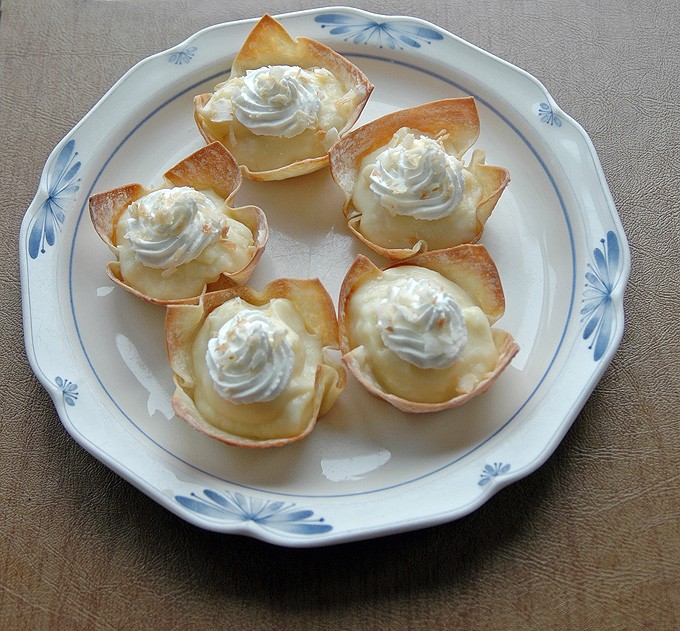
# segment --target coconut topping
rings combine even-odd
[[[402,359],[420,368],[445,368],[453,363],[467,344],[468,334],[462,310],[452,295],[438,288],[426,279],[417,280],[408,278],[390,287],[388,296],[382,299],[378,307],[378,325],[383,343]]]
[[[261,311],[245,308],[221,326],[217,336],[209,340],[206,355],[206,361],[215,389],[220,396],[234,403],[243,404],[271,401],[281,393],[288,383],[292,375],[295,359],[287,328]]]
[[[275,65],[246,71],[245,76],[231,78],[219,87],[203,109],[203,114],[209,119],[217,123],[236,119],[254,134],[293,138],[306,130],[326,126],[319,121],[323,114],[324,100],[336,93],[339,87],[338,81],[330,71],[324,68],[312,68],[304,69],[297,66]]]
[[[208,245],[221,237],[226,237],[227,221],[214,204],[205,194],[188,187],[177,187],[154,191],[130,204],[126,237],[135,256],[141,263],[149,267],[168,270],[197,258]]]
[[[375,165],[369,176],[370,182],[369,187],[378,198],[381,205],[392,215],[404,215],[419,219],[428,220],[440,219],[451,214],[463,199],[465,191],[465,179],[463,173],[463,164],[454,156],[447,153],[440,139],[436,139],[415,133],[407,128],[402,128],[396,132],[386,149],[377,156]]]

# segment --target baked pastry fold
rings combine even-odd
[[[463,156],[477,141],[480,130],[479,118],[474,98],[466,97],[440,100],[394,112],[351,131],[330,149],[330,163],[332,176],[345,195],[343,212],[352,233],[376,252],[393,260],[401,260],[425,251],[444,249],[465,243],[475,243],[481,237],[485,224],[510,180],[508,171],[504,168],[485,164],[485,152],[475,148],[467,165],[463,161]]]
[[[348,271],[342,284],[338,307],[341,350],[346,367],[369,392],[405,412],[414,413],[434,412],[459,406],[487,390],[507,366],[520,348],[508,332],[490,327],[503,315],[505,307],[504,296],[497,269],[483,245],[465,244],[450,249],[424,253],[382,269],[360,254]]]
[[[256,206],[232,207],[231,203],[241,184],[242,178],[238,165],[226,149],[218,143],[211,143],[181,161],[165,173],[163,185],[152,190],[135,183],[92,195],[89,200],[90,215],[96,232],[117,257],[107,265],[107,273],[113,282],[140,298],[158,304],[195,303],[203,292],[247,281],[264,251],[268,237],[268,225],[264,212]]]
[[[202,295],[199,305],[174,305],[167,308],[165,329],[168,355],[176,386],[171,403],[177,415],[199,431],[227,444],[255,448],[281,446],[302,439],[312,431],[318,418],[330,410],[345,385],[345,372],[340,363],[331,360],[329,350],[338,349],[337,319],[331,298],[318,280],[279,279],[270,283],[260,293],[244,285]]]
[[[218,141],[224,144],[237,159],[245,176],[255,180],[282,180],[318,170],[328,164],[328,148],[354,125],[374,88],[363,72],[348,60],[320,42],[304,37],[292,38],[281,24],[269,15],[264,15],[250,33],[233,62],[228,79],[216,86],[213,92],[197,95],[194,100],[194,115],[199,131],[208,142]]]

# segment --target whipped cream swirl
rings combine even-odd
[[[381,205],[392,215],[403,215],[425,220],[436,220],[450,215],[463,199],[465,191],[465,180],[462,169],[462,163],[453,156],[448,154],[439,141],[426,136],[417,136],[404,127],[396,132],[387,148],[377,156],[375,165],[369,176],[370,182],[369,187],[377,196]]]
[[[315,86],[313,72],[294,66],[277,65],[264,67],[246,72],[242,89],[233,99],[235,118],[256,135],[281,136],[291,138],[316,125],[318,113],[321,107],[321,100]],[[329,72],[322,69],[316,72]]]
[[[295,361],[293,350],[285,327],[258,310],[246,309],[237,314],[221,326],[217,336],[209,340],[206,355],[206,362],[213,381],[214,388],[220,396],[236,404],[246,404],[273,400],[283,391],[291,377]]]
[[[130,204],[126,236],[137,259],[146,266],[165,270],[174,268],[199,256],[204,249],[221,235],[226,235],[227,226],[226,218],[222,217],[214,203],[204,194],[189,187],[174,187],[176,188],[156,190]]]
[[[444,368],[450,366],[457,358],[468,342],[467,328],[461,308],[452,295],[439,289],[426,279],[407,279],[406,281],[391,287],[388,296],[381,301],[378,307],[378,325],[383,343],[402,359],[420,368]]]

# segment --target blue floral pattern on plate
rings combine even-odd
[[[225,519],[230,521],[243,522],[251,521],[264,528],[271,529],[291,534],[314,535],[326,533],[332,530],[332,526],[326,523],[323,518],[312,519],[314,515],[313,511],[299,508],[293,503],[257,499],[252,497],[247,497],[240,493],[225,492],[222,494],[210,489],[203,489],[204,498],[192,493],[189,497],[179,495],[175,496],[176,501],[181,505],[203,516]]]
[[[66,208],[79,188],[79,179],[75,179],[81,165],[81,161],[76,161],[75,140],[71,139],[61,149],[51,170],[46,177],[48,195],[41,205],[32,221],[28,238],[28,253],[32,259],[36,259],[39,254],[45,254],[47,246],[53,246],[56,241],[56,234],[61,228],[66,216]]]
[[[188,46],[183,49],[175,52],[169,56],[169,62],[178,65],[188,64],[191,61],[197,50],[197,46]]]
[[[619,243],[616,235],[613,231],[609,231],[604,239],[600,241],[601,247],[595,248],[585,276],[586,280],[581,312],[582,322],[586,323],[583,332],[583,340],[593,338],[588,348],[593,350],[594,361],[600,360],[604,354],[610,342],[614,324],[615,310],[611,295],[620,277],[620,252]]]
[[[79,395],[78,392],[78,385],[57,375],[55,382],[57,387],[61,390],[64,402],[70,406],[74,406]]]
[[[550,104],[545,102],[539,104],[538,111],[538,115],[541,121],[552,126],[561,127],[562,125],[562,121],[560,117],[556,114]]]
[[[430,44],[434,41],[442,40],[443,36],[435,30],[418,24],[411,24],[401,21],[387,22],[389,21],[380,22],[359,16],[334,13],[317,15],[314,20],[324,28],[329,28],[329,32],[333,35],[342,36],[345,41],[350,41],[355,44],[370,44],[377,43],[379,48],[404,49],[404,45],[414,48],[419,48],[424,44]]]
[[[479,486],[485,486],[491,482],[493,478],[506,474],[511,469],[511,464],[495,463],[493,465],[489,464],[485,464],[483,471],[480,475],[480,479],[478,482]]]

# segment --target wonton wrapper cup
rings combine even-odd
[[[139,184],[131,184],[93,195],[89,201],[90,215],[96,232],[118,258],[115,233],[118,220],[130,204],[155,190],[164,188],[187,186],[197,190],[211,190],[225,201],[225,209],[229,217],[247,226],[253,235],[255,251],[249,262],[241,269],[230,273],[224,272],[217,280],[206,284],[203,291],[214,291],[231,285],[245,283],[251,275],[265,248],[268,238],[268,225],[264,211],[253,205],[233,209],[230,205],[242,182],[241,173],[233,157],[220,143],[211,143],[181,161],[164,174],[165,185],[152,189],[147,189]],[[180,297],[175,299],[161,299],[148,296],[126,283],[121,274],[119,260],[108,262],[107,273],[113,282],[134,295],[149,302],[163,305],[196,303],[199,296]]]
[[[348,60],[320,42],[304,37],[292,38],[279,21],[265,14],[250,33],[233,62],[229,77],[245,76],[247,70],[253,70],[270,65],[294,65],[302,68],[321,67],[331,71],[348,89],[355,88],[362,96],[343,127],[337,130],[341,137],[356,123],[374,87],[363,72]],[[238,157],[238,148],[229,144],[229,130],[219,137],[212,132],[199,110],[210,100],[212,92],[194,97],[194,117],[200,132],[207,142],[218,141],[227,143],[227,147],[239,161],[244,176],[253,180],[283,180],[319,170],[328,164],[328,154],[308,157],[274,168],[258,170],[241,163]],[[261,136],[263,150],[267,150],[267,136]],[[285,140],[291,144],[297,143],[296,136]]]
[[[397,111],[370,122],[350,132],[333,146],[330,151],[331,174],[346,196],[343,211],[350,230],[359,239],[376,252],[392,260],[401,260],[431,249],[425,240],[414,237],[412,248],[388,248],[375,243],[360,232],[361,211],[355,207],[352,198],[362,159],[367,155],[387,145],[398,130],[405,127],[436,137],[445,131],[450,137],[443,142],[447,152],[461,159],[463,155],[478,139],[480,128],[478,113],[473,96],[440,100]],[[510,180],[508,171],[504,168],[485,164],[485,152],[476,148],[466,169],[472,173],[482,188],[482,195],[476,209],[476,232],[462,239],[452,234],[449,248],[465,243],[476,243],[482,235],[485,224]]]
[[[338,350],[338,325],[334,306],[332,300],[319,280],[279,279],[269,283],[260,293],[246,286],[237,286],[203,295],[198,305],[174,305],[167,308],[165,326],[168,357],[173,372],[176,389],[172,399],[172,404],[177,416],[199,431],[219,441],[236,446],[256,448],[277,447],[300,440],[309,434],[315,426],[318,418],[328,413],[345,386],[346,374],[342,366],[325,358],[326,350]],[[237,297],[254,306],[262,306],[279,297],[292,301],[303,320],[306,330],[320,336],[324,363],[317,365],[315,383],[314,408],[304,428],[294,436],[258,440],[237,435],[221,429],[210,423],[198,410],[192,397],[195,384],[192,350],[193,342],[208,315],[215,309],[226,302]]]
[[[486,391],[498,377],[519,350],[519,346],[507,331],[491,328],[492,334],[498,355],[496,366],[470,391],[442,402],[428,403],[408,400],[386,391],[372,373],[365,356],[365,349],[360,346],[352,349],[349,340],[349,328],[352,324],[348,321],[347,312],[348,302],[354,289],[364,281],[379,277],[382,271],[365,256],[359,255],[348,271],[342,284],[338,306],[340,337],[340,345],[344,363],[357,380],[372,394],[383,399],[401,411],[409,413],[428,413],[459,407],[474,397]],[[504,295],[497,269],[484,246],[472,244],[464,244],[450,249],[434,251],[416,255],[405,261],[395,263],[383,269],[391,269],[406,265],[420,266],[437,272],[463,289],[483,311],[492,326],[503,315],[505,308]]]

